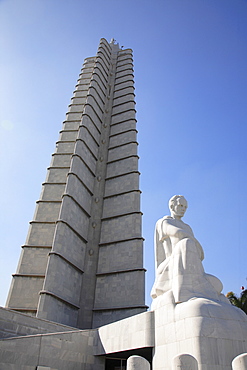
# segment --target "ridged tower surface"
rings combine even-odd
[[[96,56],[85,59],[54,154],[37,204],[33,221],[31,221],[26,243],[22,248],[22,252],[16,274],[14,273],[6,307],[52,321],[80,328],[88,328],[97,327],[145,311],[144,295],[143,242],[141,231],[140,197],[135,114],[133,62],[131,49],[121,50],[117,44],[101,39]]]

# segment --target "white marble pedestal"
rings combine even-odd
[[[235,357],[247,351],[247,315],[239,309],[225,302],[214,301],[203,298],[195,298],[179,304],[171,303],[171,299],[166,294],[155,299],[153,304],[155,319],[155,351],[153,361],[153,370],[170,370],[176,368],[176,357],[186,354],[193,356],[197,362],[199,370],[232,370],[232,362]],[[195,367],[185,367],[191,369]]]

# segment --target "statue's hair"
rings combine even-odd
[[[182,198],[186,199],[185,198],[183,195],[174,195],[169,201],[169,208],[170,210],[172,206],[176,203],[177,199]]]

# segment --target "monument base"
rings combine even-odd
[[[154,300],[153,305],[155,317],[155,352],[153,360],[153,369],[158,370],[166,370],[175,369],[175,358],[183,354],[187,354],[192,356],[196,359],[199,370],[232,370],[232,362],[235,357],[247,351],[247,315],[239,309],[227,303],[203,298],[194,298],[179,304],[172,303],[172,297],[166,294]]]

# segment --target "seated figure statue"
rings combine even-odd
[[[228,302],[228,301],[221,292],[223,287],[221,281],[214,276],[205,273],[202,264],[204,257],[204,253],[202,247],[198,241],[194,236],[192,229],[185,223],[181,219],[184,215],[187,208],[187,201],[182,195],[175,195],[169,200],[169,205],[171,216],[165,216],[161,219],[157,221],[155,231],[155,247],[156,269],[156,278],[151,293],[152,298],[154,299],[169,292],[169,296],[175,304],[187,301],[190,299],[202,297],[214,300]]]

